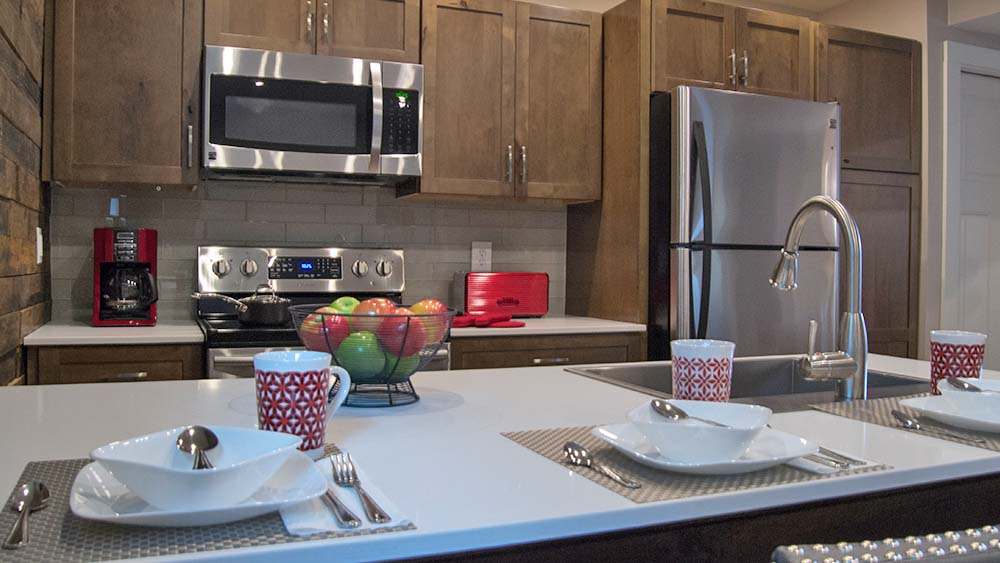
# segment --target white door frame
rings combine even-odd
[[[961,76],[964,71],[1000,78],[1000,51],[949,41],[944,41],[944,117],[943,169],[942,250],[941,328],[960,328],[962,306],[961,273],[959,266],[961,259],[961,242],[959,230],[961,226],[961,181],[962,175],[961,132]]]

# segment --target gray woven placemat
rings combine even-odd
[[[0,550],[0,563],[73,563],[183,554],[286,543],[291,543],[372,534],[381,534],[414,529],[413,523],[387,528],[331,532],[302,537],[289,535],[279,514],[274,513],[243,521],[213,526],[182,528],[156,528],[115,525],[78,518],[69,510],[69,495],[72,484],[79,470],[89,463],[89,459],[71,459],[27,463],[18,483],[33,479],[43,480],[50,490],[51,496],[48,508],[31,514],[28,545],[14,551]],[[9,507],[10,498],[0,514],[0,532],[7,533],[17,516]],[[327,453],[338,451],[334,446],[327,446]]]
[[[1000,434],[974,431],[944,425],[940,422],[930,421],[925,417],[920,417],[918,412],[900,405],[900,401],[909,398],[930,396],[928,393],[914,395],[865,400],[828,403],[809,405],[816,410],[865,422],[912,432],[962,444],[1000,452]],[[895,409],[902,411],[915,420],[919,420],[922,429],[920,431],[903,429],[890,412]],[[963,439],[948,434],[970,437]],[[973,440],[984,440],[977,443]]]
[[[783,464],[764,470],[736,475],[693,475],[670,472],[645,466],[628,458],[604,442],[590,435],[591,427],[570,427],[503,433],[502,435],[552,461],[563,464],[563,445],[571,440],[586,446],[593,454],[596,461],[603,463],[642,484],[640,489],[630,489],[620,485],[596,471],[586,468],[564,465],[575,472],[636,503],[642,503],[677,499],[824,479],[880,471],[892,468],[885,465],[871,465],[852,470],[822,475],[802,470]]]

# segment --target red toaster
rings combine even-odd
[[[508,314],[514,317],[541,317],[548,313],[548,292],[549,278],[547,273],[541,272],[471,272],[469,273],[456,273],[454,287],[456,291],[455,303],[462,303],[466,314],[472,315],[483,314]]]

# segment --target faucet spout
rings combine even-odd
[[[856,368],[850,378],[838,379],[838,400],[866,399],[867,393],[867,350],[868,340],[866,327],[861,308],[862,274],[862,249],[860,232],[855,221],[840,201],[828,196],[813,196],[801,206],[790,224],[780,259],[770,280],[771,285],[779,290],[790,291],[797,287],[798,256],[801,236],[808,219],[819,210],[826,211],[836,219],[844,246],[844,251],[848,281],[846,310],[841,316],[838,339],[840,351],[855,360]]]

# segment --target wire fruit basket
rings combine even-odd
[[[419,396],[410,381],[411,375],[422,368],[434,357],[449,333],[456,312],[439,305],[438,312],[415,313],[408,309],[398,307],[388,299],[372,299],[356,304],[349,313],[328,304],[308,304],[288,307],[298,334],[307,350],[331,353],[333,363],[347,370],[351,377],[351,388],[343,405],[358,407],[378,407],[407,405],[419,401]],[[339,388],[339,381],[335,386],[333,392]]]

